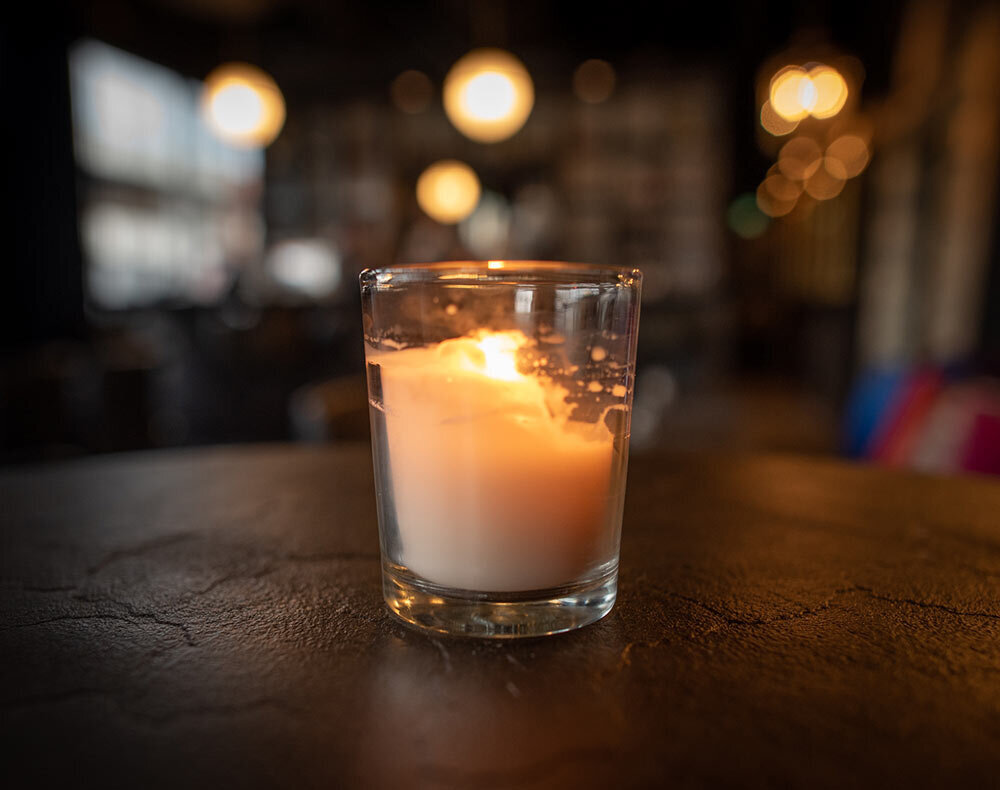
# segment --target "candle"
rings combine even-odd
[[[490,260],[391,266],[364,271],[360,276],[382,570],[382,592],[389,610],[403,621],[431,632],[498,638],[538,636],[581,627],[602,618],[615,603],[641,281],[641,273],[633,269],[553,262]]]
[[[551,589],[585,576],[617,556],[618,528],[622,475],[612,474],[621,453],[603,419],[590,423],[572,421],[566,390],[547,376],[519,369],[519,354],[535,344],[519,331],[479,332],[430,346],[390,350],[365,349],[369,365],[379,368],[381,400],[372,402],[384,415],[391,489],[403,564],[423,580],[456,589],[506,592]],[[604,351],[597,346],[593,359],[600,359]],[[616,386],[614,395],[624,396],[624,388]]]

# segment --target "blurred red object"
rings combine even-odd
[[[967,471],[1000,475],[1000,414],[979,413],[975,418],[964,451],[961,467]]]

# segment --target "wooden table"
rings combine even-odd
[[[367,448],[266,446],[107,457],[0,474],[3,591],[0,645],[2,774],[20,774],[30,781],[2,786],[420,787],[871,786],[993,786],[1000,776],[1000,484],[982,479],[938,479],[798,458],[634,457],[630,472],[619,603],[606,620],[574,634],[515,643],[430,638],[390,619],[381,602],[373,489]]]

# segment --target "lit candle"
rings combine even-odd
[[[612,470],[617,452],[612,434],[602,420],[589,424],[570,420],[565,390],[545,376],[518,370],[518,352],[532,344],[520,331],[479,332],[474,335],[446,340],[433,346],[395,350],[366,349],[368,362],[379,367],[382,402],[373,404],[384,412],[393,502],[404,564],[416,575],[439,585],[466,590],[523,591],[553,588],[580,578],[617,555],[618,529],[613,527],[620,510],[619,492],[612,490]]]

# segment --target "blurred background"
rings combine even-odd
[[[0,43],[0,75],[6,100],[1,153],[6,193],[0,381],[0,463],[17,463],[133,449],[276,440],[315,442],[365,439],[368,432],[357,274],[370,265],[460,258],[544,258],[639,266],[645,274],[633,432],[634,449],[714,449],[839,455],[931,471],[1000,473],[1000,151],[1000,3],[926,0],[650,4],[452,0],[390,4],[303,0],[95,0],[5,12]]]

